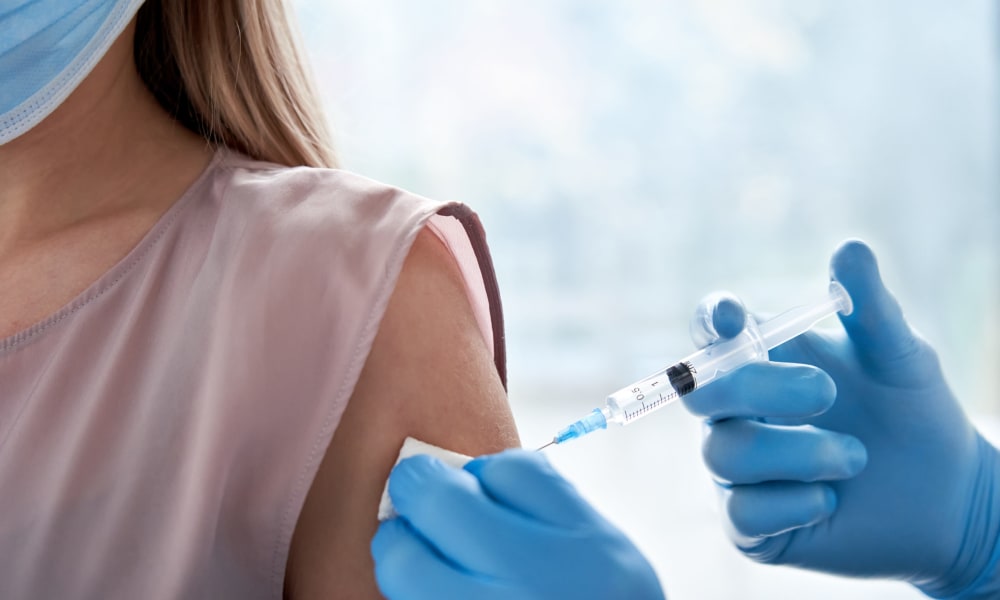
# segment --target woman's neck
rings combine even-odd
[[[134,209],[162,211],[169,207],[201,172],[213,153],[205,141],[173,120],[146,89],[134,67],[132,56],[134,23],[127,28],[87,78],[51,115],[25,134],[0,147],[0,259],[21,247],[52,237],[79,224]]]

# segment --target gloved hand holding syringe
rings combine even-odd
[[[839,312],[843,315],[851,314],[853,307],[851,298],[840,283],[831,280],[827,297],[811,305],[797,307],[756,325],[751,318],[740,335],[708,346],[669,366],[610,395],[604,407],[595,409],[589,414],[559,431],[551,441],[542,446],[538,450],[574,439],[599,429],[606,429],[609,423],[627,425],[668,405],[697,388],[702,387],[746,364],[768,359],[768,351],[807,331],[820,321]]]

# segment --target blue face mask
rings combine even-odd
[[[0,0],[0,146],[21,135],[39,123],[59,106],[91,71],[136,13],[143,0]]]

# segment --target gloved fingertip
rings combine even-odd
[[[391,471],[389,479],[390,484],[390,488],[394,486],[401,490],[425,477],[426,473],[435,466],[434,463],[437,459],[431,456],[418,454],[400,460]]]
[[[374,560],[378,561],[384,556],[391,546],[394,539],[401,533],[402,521],[398,518],[393,518],[382,522],[379,526],[370,543],[370,551]]]
[[[813,451],[816,456],[815,465],[824,467],[812,473],[811,477],[803,476],[803,480],[814,482],[829,481],[836,481],[850,479],[861,473],[867,465],[868,456],[866,447],[859,439],[851,435],[828,431],[814,430],[815,440],[819,443]]]
[[[535,469],[551,470],[551,465],[544,454],[519,448],[510,448],[494,454],[484,455],[472,459],[463,466],[464,470],[472,474],[481,480],[488,478],[495,465],[502,463],[505,470],[529,467]]]
[[[473,460],[466,467],[478,480],[480,487],[496,505],[528,516],[536,520],[567,525],[584,522],[592,516],[592,508],[582,500],[574,486],[562,476],[543,454],[522,449],[509,449],[497,454],[484,456]]]
[[[481,479],[482,472],[488,463],[488,457],[484,456],[477,457],[466,463],[462,468],[467,472]]]
[[[818,488],[821,494],[820,501],[820,509],[817,514],[817,518],[812,524],[824,521],[832,516],[836,510],[838,505],[838,498],[835,490],[830,485],[820,485]]]
[[[845,436],[843,443],[846,457],[845,464],[847,472],[846,478],[854,477],[861,473],[867,465],[868,457],[867,450],[865,446],[859,439],[852,436]]]
[[[843,273],[862,270],[870,274],[877,274],[877,260],[873,251],[865,242],[859,239],[847,239],[835,250],[831,263],[832,274],[836,276]]]
[[[499,453],[477,456],[461,467],[467,472],[473,475],[478,479],[482,480],[485,472],[489,469],[492,464],[499,460],[504,460],[507,456],[507,450]]]
[[[848,240],[836,249],[831,260],[831,276],[845,287],[855,305],[871,303],[866,300],[880,290],[882,286],[876,258],[870,247],[860,240]]]
[[[425,472],[429,470],[436,469],[445,464],[437,457],[427,454],[414,454],[414,455],[404,458],[395,466],[394,471],[403,472],[408,472],[414,474]]]
[[[730,338],[740,333],[745,322],[746,316],[742,304],[736,296],[729,292],[723,291],[718,291],[705,296],[699,303],[689,323],[689,330],[692,340],[697,347],[704,347],[716,341],[721,337]]]
[[[805,487],[803,491],[807,496],[811,494],[813,499],[806,501],[799,507],[800,511],[797,517],[800,521],[799,527],[810,527],[827,520],[836,512],[839,501],[836,490],[831,485],[824,483],[816,483]]]
[[[732,338],[739,334],[742,330],[746,322],[747,314],[742,302],[734,296],[725,295],[720,297],[712,313],[713,325],[716,332],[723,338]]]
[[[776,481],[750,486],[738,486],[723,498],[730,529],[730,534],[743,550],[759,546],[761,538],[778,536],[800,528],[813,526],[830,518],[837,509],[838,500],[835,490],[827,484]],[[771,560],[779,558],[772,556]]]
[[[851,298],[854,308],[869,312],[881,309],[883,304],[883,297],[888,295],[883,283],[875,255],[869,246],[860,240],[850,240],[845,242],[835,251],[831,261],[831,276],[843,285]]]
[[[449,467],[437,458],[429,455],[417,454],[401,460],[390,473],[388,484],[389,495],[396,509],[400,514],[404,514],[412,498],[418,497],[428,484],[432,480]]]
[[[816,397],[817,405],[815,414],[820,414],[830,409],[835,403],[837,395],[837,388],[836,383],[830,375],[818,367],[813,369],[811,375],[815,379],[817,391]]]
[[[831,264],[834,278],[844,286],[852,300],[854,309],[852,314],[841,316],[841,320],[849,337],[867,360],[871,360],[880,365],[891,365],[900,357],[912,353],[916,343],[916,338],[905,319],[900,305],[883,283],[874,253],[866,244],[857,240],[850,240],[841,245],[834,254]]]

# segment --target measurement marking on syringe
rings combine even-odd
[[[630,412],[627,409],[623,411],[626,419],[630,421],[640,416],[657,408],[662,405],[670,402],[678,397],[679,396],[675,392],[668,394],[659,393],[659,399],[649,404],[640,401],[642,405],[642,407]]]

